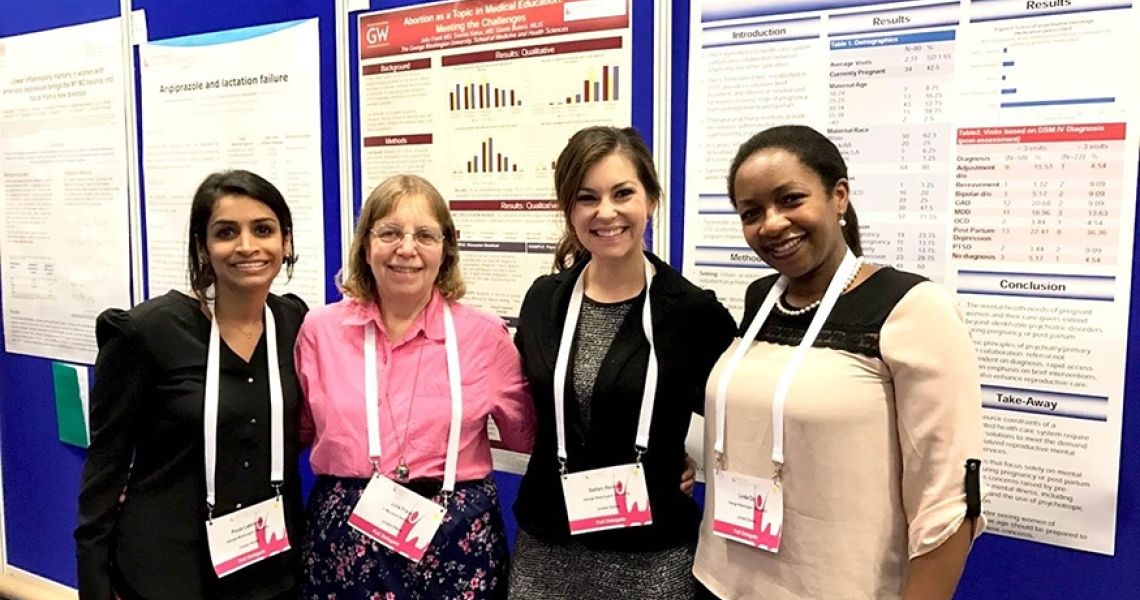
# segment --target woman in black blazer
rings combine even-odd
[[[91,401],[91,442],[83,474],[76,538],[80,597],[85,600],[138,599],[263,599],[296,597],[297,556],[303,521],[298,465],[301,394],[293,367],[293,346],[307,307],[299,297],[270,295],[269,288],[284,263],[290,273],[294,262],[291,213],[279,191],[265,179],[243,170],[210,175],[199,187],[191,206],[189,256],[192,296],[174,290],[127,310],[107,310],[96,320],[99,352]],[[219,578],[213,566],[221,558],[207,546],[207,527],[222,527],[242,509],[257,522],[256,548],[228,565],[250,564]],[[204,443],[208,353],[215,323],[218,334],[216,422],[216,444]],[[275,421],[271,409],[272,381],[280,381],[281,417]],[[274,427],[279,427],[282,455],[273,474]],[[207,447],[214,448],[216,466],[210,479],[205,466]],[[207,481],[215,483],[211,508],[207,499]],[[294,550],[284,550],[284,532]]]
[[[521,308],[516,339],[535,401],[538,423],[536,443],[514,507],[520,530],[511,574],[510,597],[522,599],[565,598],[687,598],[696,593],[691,568],[700,518],[696,502],[676,486],[685,467],[684,443],[692,413],[702,411],[705,381],[718,356],[729,346],[736,323],[711,291],[700,290],[653,254],[644,251],[643,238],[648,220],[662,195],[650,154],[636,130],[593,126],[575,134],[557,160],[555,176],[558,202],[566,218],[566,232],[556,252],[556,274],[539,278],[529,290]],[[567,503],[576,492],[564,490],[564,482],[588,472],[604,475],[610,471],[590,471],[622,464],[643,469],[652,524],[606,529],[602,522],[574,518],[574,529],[595,530],[572,535]],[[593,502],[612,493],[626,522],[642,522],[643,501],[633,502],[633,478],[607,486],[591,485]],[[646,438],[638,436],[651,353],[650,336],[656,361],[656,386]],[[564,389],[564,445],[559,451],[555,387]]]

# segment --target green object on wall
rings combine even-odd
[[[89,446],[89,434],[87,422],[88,403],[87,372],[86,367],[54,362],[52,368],[57,418],[58,434],[61,442],[85,448]]]

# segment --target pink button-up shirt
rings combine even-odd
[[[435,291],[428,305],[398,343],[389,342],[377,304],[348,299],[308,312],[300,331],[295,352],[296,370],[307,400],[301,423],[302,440],[312,440],[311,467],[316,474],[363,478],[371,475],[365,405],[363,344],[365,323],[374,323],[377,328],[377,372],[382,459],[380,472],[392,478],[402,455],[413,478],[443,478],[451,409],[441,294]],[[482,479],[493,469],[486,417],[493,416],[504,444],[515,451],[530,452],[534,440],[535,418],[533,405],[517,351],[501,318],[454,302],[451,307],[457,335],[463,395],[463,415],[458,458],[457,481]]]

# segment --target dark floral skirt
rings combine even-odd
[[[499,600],[506,597],[509,552],[496,487],[491,479],[458,483],[440,527],[420,562],[416,563],[391,551],[352,528],[347,521],[369,480],[319,476],[310,494],[307,512],[307,534],[302,545],[304,570],[301,598],[305,600]],[[441,495],[437,493],[431,500],[442,504]]]

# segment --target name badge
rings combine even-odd
[[[575,535],[590,532],[652,524],[648,492],[644,476],[644,470],[640,464],[627,464],[562,475],[562,483],[569,520],[570,534]]]
[[[281,498],[276,496],[249,507],[207,522],[206,527],[210,554],[214,569],[218,577],[223,577],[250,565],[287,551],[290,547]]]
[[[717,536],[775,553],[779,550],[782,534],[783,506],[782,487],[771,479],[754,477],[717,470],[714,476],[715,494],[713,533]]]
[[[348,520],[349,525],[391,550],[415,562],[420,562],[441,523],[447,509],[382,476],[375,476],[370,480]]]

